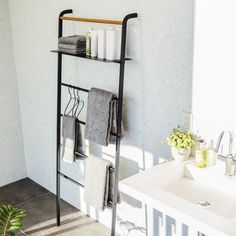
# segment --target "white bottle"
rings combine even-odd
[[[207,149],[207,166],[208,166],[216,165],[216,161],[217,157],[216,159],[216,154],[214,150],[214,142],[212,139],[210,145]]]
[[[109,60],[115,60],[116,58],[116,30],[112,28],[108,28],[106,31],[106,59]]]
[[[96,30],[92,30],[91,33],[91,57],[95,58],[96,57],[98,56],[98,32]]]
[[[98,58],[103,59],[107,58],[106,57],[106,31],[103,29],[99,29],[98,32]]]
[[[122,32],[121,28],[116,28],[116,56],[114,57],[117,57],[115,58],[119,60],[121,55],[121,38]]]

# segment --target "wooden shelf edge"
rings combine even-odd
[[[70,17],[60,17],[61,20],[73,21],[88,22],[94,23],[109,24],[122,25],[123,23],[122,21],[110,20],[100,19],[86,18]]]

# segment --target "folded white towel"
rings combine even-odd
[[[110,174],[112,174],[109,169],[112,167],[112,163],[102,158],[94,157],[95,156],[90,156],[86,159],[85,176],[85,188],[84,199],[88,204],[89,205],[94,207],[94,208],[102,211],[107,207],[112,206],[110,205],[111,197],[112,195],[110,191],[113,191],[113,181],[110,181]]]

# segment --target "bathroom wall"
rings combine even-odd
[[[23,124],[24,145],[29,177],[55,193],[56,159],[56,114],[57,56],[49,51],[57,48],[57,18],[60,11],[71,8],[75,11],[74,14],[83,17],[122,19],[127,13],[138,12],[139,18],[131,21],[129,25],[128,42],[128,56],[134,58],[132,62],[127,63],[125,77],[125,88],[124,119],[126,135],[121,148],[121,179],[125,178],[158,163],[162,159],[170,158],[169,149],[164,142],[171,129],[181,123],[182,111],[191,112],[192,40],[193,10],[193,0],[152,0],[146,1],[102,0],[98,1],[74,0],[53,0],[49,1],[45,0],[38,1],[34,0],[9,0],[10,5],[17,73]],[[118,66],[116,65],[65,57],[63,71],[63,81],[89,88],[93,86],[107,89],[116,92],[118,80]],[[62,179],[62,195],[66,200],[97,218],[106,225],[110,225],[110,210],[100,214],[85,204],[82,196],[83,190]],[[142,204],[124,195],[124,202],[119,206],[118,215],[121,219],[136,222],[137,225],[143,225],[144,217]],[[62,171],[73,177],[81,180],[83,173],[83,164],[78,163],[72,165],[62,164]],[[91,24],[65,22],[65,35],[77,33],[85,33]],[[91,151],[98,155],[113,159],[114,153],[114,145],[107,148],[94,147]],[[85,109],[80,118],[85,119]]]
[[[26,177],[26,166],[23,149],[23,145],[22,130],[20,119],[20,111],[19,107],[17,85],[16,74],[13,50],[13,46],[11,26],[10,21],[8,1],[6,0],[2,0],[0,3],[0,69],[0,81],[1,79],[0,93],[1,97],[0,102],[1,119],[0,120],[0,186],[2,186],[18,180],[22,178]]]
[[[235,6],[235,1],[225,1],[221,0],[217,1],[211,0],[199,0],[196,4],[196,14],[194,58],[193,103],[193,120],[194,130],[199,132],[202,136],[208,140],[212,139],[216,142],[221,131],[226,130],[233,130],[236,134],[236,113],[234,108],[236,96],[235,89],[235,80],[236,76],[235,63],[235,56],[236,48],[235,44],[236,38],[236,34],[234,30],[236,17],[234,12]],[[227,146],[224,151],[227,151]]]

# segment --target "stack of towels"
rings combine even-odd
[[[72,54],[86,54],[86,37],[82,35],[73,35],[75,36],[71,36],[63,37],[59,38],[58,43],[58,50],[64,52]]]

